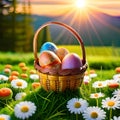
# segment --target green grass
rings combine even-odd
[[[116,74],[114,70],[115,66],[119,66],[118,61],[120,64],[120,59],[118,56],[119,52],[119,48],[117,54],[115,54],[111,53],[112,48],[110,47],[106,48],[107,52],[108,53],[103,52],[102,47],[101,49],[98,47],[94,48],[86,47],[86,54],[89,67],[88,68],[88,73],[91,69],[96,68],[97,77],[92,79],[91,83],[88,85],[82,84],[81,87],[74,91],[68,90],[59,93],[51,91],[47,92],[42,88],[41,88],[34,90],[31,87],[32,82],[28,77],[26,80],[29,84],[28,88],[24,90],[21,90],[27,93],[27,96],[21,100],[22,101],[30,101],[34,102],[37,107],[37,110],[33,116],[28,119],[31,120],[76,120],[76,115],[72,113],[73,114],[70,113],[66,107],[67,101],[74,97],[77,98],[81,98],[86,99],[89,104],[89,106],[96,106],[98,102],[94,99],[90,99],[90,94],[96,92],[102,92],[106,95],[103,99],[107,97],[112,97],[112,92],[116,89],[111,89],[107,87],[102,89],[96,89],[92,88],[92,83],[98,80],[104,81],[105,80],[112,79],[113,75]],[[13,66],[12,70],[16,70],[21,74],[22,72],[18,66],[19,62],[25,62],[29,69],[34,69],[33,63],[34,61],[34,57],[33,53],[2,53],[1,51],[0,56],[0,73],[3,74],[3,69],[4,71],[5,64],[10,64]],[[2,84],[0,84],[0,88],[4,87],[8,87],[11,88],[14,93],[12,99],[6,101],[0,100],[0,114],[9,114],[12,118],[12,120],[20,120],[15,117],[14,112],[14,107],[17,103],[21,102],[19,101],[15,101],[15,95],[19,90],[14,89],[10,86],[10,82],[6,82]],[[68,48],[70,52],[74,52],[80,55],[81,57],[80,49],[79,51],[79,46],[66,46],[64,47]],[[118,109],[117,110],[113,110],[113,115],[118,116],[120,116]],[[109,110],[104,109],[107,115],[106,120],[109,120]],[[81,114],[79,114],[78,117],[79,119],[83,120],[83,118]],[[99,107],[101,107],[101,103],[102,99],[100,97],[99,102]],[[29,76],[29,71],[27,73]]]
[[[14,53],[10,52],[4,53],[5,52],[0,52],[0,64],[9,64],[16,65],[21,62],[26,62],[24,63],[32,65],[34,61],[34,57],[33,53]]]
[[[115,69],[116,67],[120,66],[120,48],[106,47],[86,47],[88,46],[85,47],[86,53],[86,59],[88,63],[90,68],[94,69],[98,69],[98,70],[102,68],[103,69],[107,70],[111,69]],[[5,64],[9,64],[16,65],[20,62],[22,61],[31,66],[33,66],[34,60],[34,54],[32,53],[13,53],[9,52],[5,53],[4,52],[0,52],[0,65]],[[71,52],[77,53],[82,59],[81,47],[76,45],[77,46],[70,45],[66,45],[64,46],[58,46],[60,47],[64,47],[66,48]],[[39,52],[38,55],[39,57]]]
[[[42,88],[40,89],[34,90],[36,91],[27,92],[27,96],[21,101],[28,101],[34,102],[37,107],[37,110],[33,116],[28,119],[30,120],[39,120],[37,119],[44,120],[76,120],[76,115],[72,113],[72,114],[70,113],[66,107],[67,103],[67,101],[73,98],[81,98],[86,99],[89,104],[89,106],[95,106],[97,105],[97,101],[94,99],[90,99],[89,97],[92,92],[94,93],[95,91],[96,90],[92,89],[90,85],[88,86],[81,85],[83,86],[79,87],[81,88],[74,91],[67,90],[63,92],[58,93],[51,91],[47,92],[43,89]],[[2,101],[6,104],[0,110],[0,114],[4,114],[2,113],[9,114],[12,118],[12,120],[19,120],[21,119],[17,119],[14,114],[14,107],[17,103],[21,102],[19,101],[14,101],[14,97],[12,100],[6,102]],[[97,92],[101,92],[99,91],[106,93],[106,96],[104,97],[110,97],[113,90],[109,90],[108,88],[103,88],[105,89],[98,89]],[[113,113],[113,115],[118,116],[120,115],[118,110],[114,110]],[[105,111],[108,116],[105,120],[109,120],[109,110],[105,110]],[[78,117],[79,119],[84,120],[81,114],[79,114]],[[101,103],[102,99],[100,97],[99,102],[99,107],[101,107]],[[0,104],[3,105],[1,102]]]
[[[113,46],[109,47],[105,46],[103,47],[97,46],[99,47],[95,46],[83,46],[85,47],[86,55],[89,56],[117,56],[117,58],[120,54],[120,48],[116,47],[111,47]],[[70,52],[74,52],[80,55],[82,50],[81,51],[81,46],[77,45],[63,45],[58,47],[63,47],[67,48]]]

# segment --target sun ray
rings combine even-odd
[[[85,0],[77,0],[75,3],[76,7],[81,8],[81,9],[85,7],[86,5],[86,4]]]
[[[68,24],[74,28],[78,31],[80,32],[78,33],[84,37],[84,38],[88,38],[89,36],[89,43],[92,45],[94,45],[93,39],[92,35],[94,35],[97,40],[99,45],[104,46],[104,42],[102,42],[102,38],[101,33],[98,33],[99,30],[103,28],[100,27],[104,26],[108,29],[113,29],[117,32],[119,32],[119,28],[116,28],[118,27],[111,25],[109,22],[108,23],[106,18],[105,20],[103,16],[102,17],[99,15],[105,15],[104,14],[108,13],[110,16],[110,14],[114,14],[113,12],[109,13],[110,9],[109,9],[112,2],[109,3],[109,5],[109,6],[105,7],[105,5],[108,5],[108,4],[105,0],[105,2],[102,0],[100,2],[93,0],[84,0],[85,3],[83,7],[82,5],[78,6],[78,3],[80,3],[76,0],[70,0],[74,2],[72,4],[71,1],[69,5],[69,3],[67,4],[58,6],[59,7],[61,6],[61,8],[57,8],[56,12],[58,10],[60,10],[62,12],[60,13],[55,12],[55,16],[57,15],[59,16],[57,20],[62,20],[60,21]],[[66,34],[64,30],[61,30],[57,37],[56,36],[56,41],[61,40],[60,38]],[[64,41],[66,41],[66,44],[68,39],[69,39],[68,43],[72,43],[73,42],[72,40],[73,38],[71,37],[70,39],[69,35],[66,35],[67,40]],[[82,27],[86,27],[84,31],[82,31]],[[113,4],[117,5],[117,10],[119,5],[116,4],[117,2]],[[54,10],[52,10],[50,11],[54,13]],[[117,14],[116,10],[114,8],[114,10],[116,13]],[[106,49],[106,54],[108,54]],[[103,26],[99,26],[99,24],[101,25]],[[80,4],[82,4],[81,2]],[[50,9],[50,6],[49,7]],[[113,8],[112,9],[113,11]],[[97,23],[94,23],[95,22]]]

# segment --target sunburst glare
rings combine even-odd
[[[86,4],[86,1],[84,0],[77,0],[75,3],[76,7],[81,8],[85,8]]]
[[[103,43],[101,34],[102,35],[99,31],[105,29],[101,27],[103,26],[107,29],[113,29],[118,32],[118,30],[109,23],[108,24],[107,19],[104,18],[104,14],[101,13],[99,9],[99,2],[95,2],[94,0],[76,0],[67,6],[66,4],[66,8],[68,7],[69,9],[64,16],[61,17],[62,21],[66,22],[67,19],[67,24],[68,24],[74,28],[79,32],[83,39],[87,39],[88,42],[89,43],[94,46],[94,40],[96,40],[98,41],[98,44],[104,46],[104,41]],[[61,38],[60,37],[60,36],[64,36],[66,34],[63,30],[56,40]],[[104,47],[104,51],[106,52],[106,55],[109,55],[108,51],[106,47]],[[73,43],[72,38],[69,37],[69,43]],[[88,41],[87,37],[88,38],[90,39]],[[94,38],[96,39],[93,40],[93,38]],[[103,3],[104,5],[104,2]]]

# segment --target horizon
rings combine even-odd
[[[50,16],[48,17],[52,16],[57,17],[55,16],[60,16],[64,15],[69,14],[72,12],[76,13],[74,14],[78,13],[78,11],[82,13],[83,11],[85,15],[86,13],[87,15],[87,12],[91,11],[91,9],[96,12],[97,11],[113,16],[120,16],[120,1],[118,0],[96,0],[98,1],[94,0],[81,0],[87,3],[86,4],[84,7],[85,8],[78,8],[76,4],[76,1],[78,0],[65,0],[67,1],[61,0],[40,0],[42,1],[38,0],[30,0],[31,4],[31,14],[33,14],[45,16]],[[22,9],[22,7],[19,7],[19,11],[23,10]],[[22,2],[25,0],[21,1]],[[93,13],[94,15],[94,12]]]

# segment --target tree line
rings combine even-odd
[[[0,3],[0,51],[4,51],[19,52],[28,52],[32,51],[32,45],[34,33],[32,24],[31,9],[31,2],[30,0],[26,1],[21,2],[23,3],[18,3],[18,1],[16,0],[1,0]],[[43,40],[39,40],[38,44],[39,46],[40,47],[43,43],[44,42],[51,39],[50,36],[48,29],[49,28],[45,28],[42,32],[41,30],[40,37],[38,39],[42,37]],[[17,12],[17,4],[22,4],[22,10],[24,10],[20,13]]]

